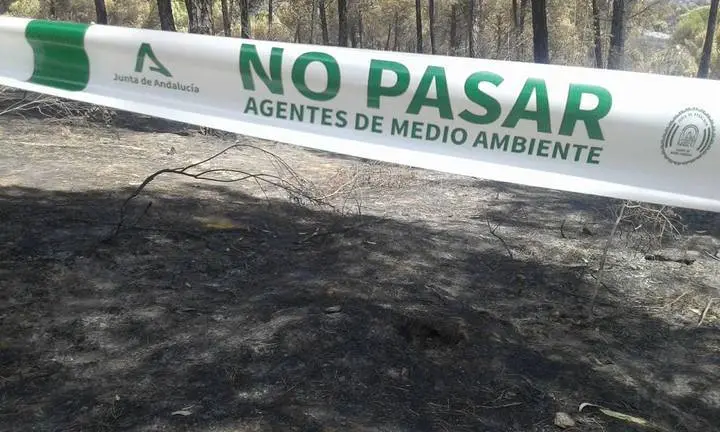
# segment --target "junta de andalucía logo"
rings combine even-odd
[[[664,157],[670,162],[677,165],[689,164],[699,159],[709,151],[715,140],[716,131],[714,123],[708,113],[698,108],[687,108],[676,115],[668,125],[662,138],[661,147]]]
[[[192,93],[199,93],[199,88],[193,83],[184,83],[174,79],[171,72],[160,60],[149,43],[142,43],[139,48],[136,57],[134,72],[141,75],[115,73],[114,81],[138,85],[163,88],[170,90],[187,92]],[[150,73],[163,76],[161,78],[146,75]]]

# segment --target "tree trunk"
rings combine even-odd
[[[548,36],[546,0],[532,0],[533,41],[534,59],[535,63],[540,63],[545,64],[549,63],[549,51]]]
[[[319,0],[319,14],[323,45],[329,45],[329,36],[327,19],[326,14],[325,0]]]
[[[57,18],[57,13],[55,5],[55,2],[52,0],[50,0],[49,9],[49,17],[52,21],[53,20]]]
[[[353,48],[357,48],[358,46],[357,31],[357,25],[354,21],[351,26],[349,35],[350,39],[350,46]]]
[[[212,0],[185,0],[188,17],[188,32],[198,34],[211,34],[212,24],[211,26],[212,6]]]
[[[171,0],[157,0],[159,17],[160,21],[161,29],[164,31],[171,31],[175,32],[176,30],[172,9],[172,5]]]
[[[601,22],[600,11],[598,5],[598,0],[592,0],[593,28],[594,26],[594,42],[595,64],[597,68],[604,68],[603,57],[602,43],[601,26]]]
[[[223,24],[224,34],[226,36],[231,36],[231,18],[228,7],[228,0],[221,0],[221,8]]]
[[[248,0],[240,0],[241,12],[240,10],[241,28],[241,38],[251,39],[252,35],[249,10],[249,4]]]
[[[609,50],[607,68],[610,69],[623,69],[624,57],[625,30],[625,0],[613,0],[613,13],[611,25],[610,45]]]
[[[511,47],[509,47],[514,53],[514,60],[519,59],[520,43],[521,36],[522,32],[520,25],[520,19],[521,11],[518,6],[518,0],[512,0],[511,11],[512,15],[513,25]]]
[[[472,58],[476,57],[475,56],[474,41],[475,13],[475,0],[469,0],[468,17],[467,16],[468,22],[467,28],[468,36],[468,56]]]
[[[528,7],[528,0],[521,0],[520,4],[520,8],[518,21],[519,25],[518,30],[518,59],[524,59],[526,51],[526,40],[522,36],[524,33],[526,19]]]
[[[423,51],[422,18],[422,13],[421,0],[415,0],[416,10],[416,37],[417,35],[416,51],[421,54],[424,50]]]
[[[518,5],[518,0],[512,0],[512,13],[513,25],[512,38],[511,42],[513,46],[512,49],[515,53],[515,59],[518,60],[524,56],[524,42],[522,39],[522,35],[524,31],[525,16],[527,7],[527,0],[521,0]]]
[[[96,18],[96,24],[108,24],[107,13],[106,7],[105,0],[95,0]]]
[[[712,52],[713,43],[715,36],[716,27],[717,23],[718,7],[719,0],[712,0],[711,2],[708,21],[707,30],[703,47],[697,75],[698,78],[708,78]]]
[[[273,22],[273,0],[268,0],[268,26],[269,28],[272,26]],[[314,11],[313,14],[314,16]]]
[[[394,40],[393,51],[398,51],[399,47],[399,14],[397,10],[395,11],[394,20]]]
[[[457,21],[457,4],[451,4],[450,28],[450,32],[449,51],[449,55],[453,56],[457,55],[458,48]]]
[[[198,8],[196,2],[198,0],[185,0],[186,11],[188,16],[188,33],[197,33],[198,24],[199,18],[199,13]]]
[[[345,47],[348,45],[348,33],[347,10],[347,0],[338,0],[338,46]]]
[[[310,35],[309,33],[308,43],[310,44],[314,44],[315,42],[315,38],[316,16],[316,0],[312,0],[311,5],[310,29]]]
[[[428,0],[429,24],[429,31],[431,50],[431,54],[436,54],[435,26],[435,4],[434,0]]]
[[[504,26],[503,25],[502,14],[497,14],[496,19],[496,28],[497,26],[496,35],[496,53],[495,58],[500,60],[501,56],[503,30]]]

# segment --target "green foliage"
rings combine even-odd
[[[49,16],[49,10],[44,8],[45,4],[41,4],[41,0],[21,0],[10,4],[8,13],[13,16],[16,16],[32,18],[44,18]]]
[[[677,28],[673,35],[676,42],[681,44],[688,48],[694,54],[700,54],[704,41],[709,14],[709,6],[704,6],[689,11],[680,16]]]
[[[688,11],[680,15],[677,27],[673,35],[673,42],[681,46],[695,59],[700,58],[706,34],[707,26],[709,15],[709,6],[701,6]],[[720,56],[717,55],[720,51],[720,33],[716,32],[710,66],[710,76],[716,78],[720,76]],[[697,69],[696,63],[693,68]]]

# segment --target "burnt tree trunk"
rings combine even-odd
[[[326,15],[326,11],[325,0],[319,0],[319,14],[320,22],[322,37],[323,45],[329,45],[329,35],[327,19]]]
[[[625,0],[613,0],[613,13],[611,25],[610,45],[609,50],[607,68],[610,69],[622,69],[624,61],[625,27]]]
[[[396,10],[394,17],[394,34],[393,49],[394,51],[398,51],[399,47],[399,14]]]
[[[358,47],[358,41],[357,34],[358,28],[357,30],[357,25],[354,21],[351,26],[349,34],[350,40],[350,45],[353,49]]]
[[[231,36],[231,18],[228,6],[228,0],[221,0],[221,8],[223,24],[224,36]]]
[[[158,10],[161,28],[164,31],[171,31],[175,32],[176,30],[173,14],[171,0],[157,0]]]
[[[422,18],[422,13],[421,0],[415,0],[416,10],[416,35],[417,39],[416,44],[416,51],[421,54],[424,50],[423,51]]]
[[[711,2],[708,21],[707,30],[703,47],[697,75],[698,78],[708,78],[712,53],[713,41],[714,41],[717,22],[718,8],[719,0],[712,0]]]
[[[106,7],[105,0],[94,0],[96,12],[96,24],[108,24],[107,12]]]
[[[338,0],[338,46],[346,47],[348,44],[348,31],[347,8],[347,0]]]
[[[249,4],[248,0],[240,0],[240,5],[241,9],[240,13],[241,25],[241,38],[251,39],[252,34],[250,21],[249,8]]]
[[[315,38],[316,16],[316,0],[312,0],[311,5],[310,30],[308,40],[309,45],[310,44],[314,44],[315,42]]]
[[[434,0],[428,0],[429,24],[429,32],[431,51],[432,54],[436,54],[436,50],[435,27],[435,4]]]
[[[198,34],[211,34],[212,27],[211,22],[212,0],[185,0],[188,17],[188,32]]]
[[[503,20],[501,14],[497,14],[496,19],[496,41],[495,54],[495,58],[499,59],[501,55],[502,44],[503,36]]]
[[[451,5],[450,27],[449,55],[453,56],[457,54],[459,43],[458,44],[457,25],[457,7],[456,3]]]
[[[527,0],[521,0],[518,5],[518,0],[512,0],[512,7],[513,29],[512,36],[513,50],[515,51],[516,59],[524,58],[524,52],[525,44],[522,37],[524,31],[525,19],[527,7]]]
[[[467,18],[468,22],[467,28],[468,36],[467,34],[468,42],[468,56],[474,58],[475,56],[474,38],[475,16],[475,0],[468,0],[468,14]]]
[[[601,26],[601,22],[600,11],[598,5],[598,0],[592,0],[593,27],[594,31],[594,42],[595,64],[597,68],[604,68],[603,57],[602,43]]]
[[[549,48],[548,37],[547,14],[546,0],[532,0],[533,41],[534,61],[537,63],[541,63],[545,64],[549,63]]]

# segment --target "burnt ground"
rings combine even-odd
[[[202,135],[190,127],[128,116],[114,119],[112,127],[70,119],[26,118],[5,114],[0,121],[0,429],[14,431],[553,431],[556,412],[566,412],[575,419],[574,431],[720,431],[720,304],[718,288],[720,218],[713,214],[680,210],[669,216],[681,234],[661,236],[655,221],[632,212],[622,223],[609,254],[593,317],[587,318],[589,299],[598,285],[598,268],[619,201],[522,187],[347,158],[243,137]],[[274,153],[295,170],[301,183],[259,149],[244,147],[212,162],[212,166],[274,174],[298,185],[306,196],[326,196],[322,206],[258,181],[219,183],[168,175],[157,177],[128,207],[126,222],[116,236],[112,235],[124,199],[154,170],[195,163],[234,143],[234,139]],[[653,422],[649,427],[578,407],[585,401]],[[647,260],[648,253],[668,260]]]

